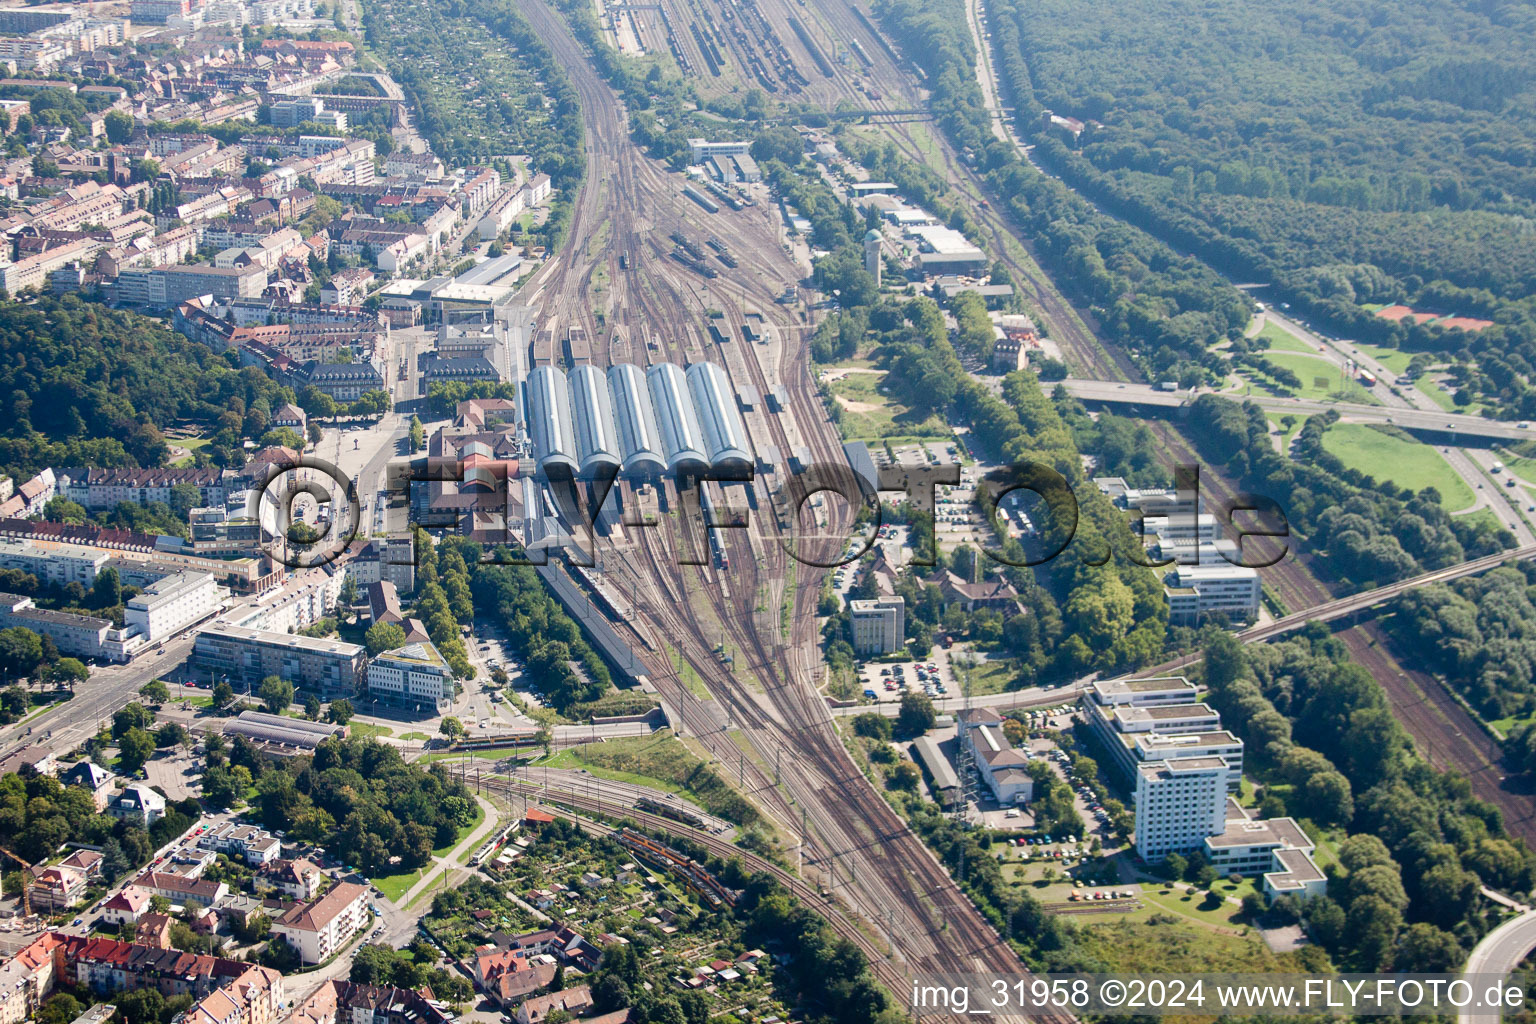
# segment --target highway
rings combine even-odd
[[[1226,391],[1207,392],[1238,402],[1251,401],[1270,413],[1308,415],[1332,410],[1349,421],[1389,423],[1412,432],[1432,434],[1454,446],[1459,439],[1476,438],[1494,441],[1526,440],[1536,436],[1536,431],[1513,422],[1489,420],[1479,416],[1413,408],[1397,408],[1359,403],[1333,402]],[[1070,394],[1084,401],[1098,404],[1164,408],[1180,408],[1193,402],[1198,394],[1187,390],[1165,391],[1154,385],[1105,380],[1069,378],[1060,382]]]
[[[1469,955],[1462,973],[1480,993],[1496,980],[1506,978],[1536,947],[1536,910],[1528,910],[1498,926],[1483,938]],[[1458,1024],[1498,1024],[1501,1014],[1490,1011],[1469,1012],[1458,1014]]]

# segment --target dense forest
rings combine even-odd
[[[0,428],[0,469],[21,482],[45,466],[157,466],[166,463],[169,452],[162,430],[177,424],[213,434],[213,443],[204,451],[215,464],[237,466],[243,462],[242,439],[264,434],[272,411],[294,396],[256,368],[239,369],[233,360],[187,340],[148,318],[69,297],[43,296],[32,303],[0,302],[0,391],[9,412]]]
[[[1536,566],[1521,562],[1447,584],[1434,584],[1407,592],[1395,601],[1394,613],[1386,622],[1392,635],[1432,670],[1442,675],[1487,720],[1536,716],[1536,605],[1531,588],[1536,581]],[[1514,758],[1516,770],[1528,770],[1534,762],[1523,753]]]
[[[1393,717],[1384,691],[1364,669],[1350,661],[1342,641],[1314,623],[1291,640],[1245,647],[1224,631],[1209,632],[1203,674],[1211,704],[1247,743],[1249,771],[1263,784],[1262,816],[1287,814],[1351,833],[1338,847],[1340,865],[1330,870],[1329,895],[1308,900],[1302,911],[1313,938],[1349,969],[1447,970],[1455,968],[1488,925],[1477,913],[1481,884],[1524,893],[1536,879],[1536,860],[1524,843],[1507,836],[1498,809],[1473,796],[1466,778],[1434,769],[1414,751],[1411,740]]]
[[[991,1],[1001,86],[1018,107],[1017,129],[1036,144],[1035,159],[1103,208],[1239,280],[1271,284],[1342,332],[1408,349],[1492,358],[1513,368],[1518,381],[1478,381],[1486,398],[1511,417],[1536,415],[1529,368],[1536,359],[1536,250],[1530,230],[1536,210],[1536,55],[1527,42],[1536,28],[1536,14],[1528,5],[1463,2],[1338,3],[1316,0],[1265,10],[1231,0],[1139,0],[1131,4]],[[1378,318],[1364,304],[1401,303],[1440,314],[1486,317],[1497,324],[1480,334]],[[1044,110],[1085,123],[1080,136],[1048,123]]]
[[[474,821],[478,813],[473,796],[440,765],[424,770],[406,763],[397,749],[367,739],[329,740],[319,746],[312,757],[269,758],[240,736],[225,750],[221,742],[210,743],[205,758],[205,779],[231,773],[256,787],[255,813],[267,829],[283,829],[293,839],[321,843],[331,855],[372,875],[417,868],[431,861],[432,849],[453,843],[460,829]]]
[[[875,8],[903,51],[926,71],[932,91],[931,103],[941,126],[957,149],[972,156],[989,185],[1004,199],[1008,216],[1033,240],[1037,257],[1070,298],[1096,315],[1104,335],[1132,354],[1150,379],[1198,383],[1221,370],[1223,359],[1209,350],[1211,345],[1240,336],[1251,316],[1251,302],[1205,264],[1129,224],[1101,212],[1061,183],[1026,165],[1013,145],[995,137],[975,73],[975,52],[961,1],[883,0]]]

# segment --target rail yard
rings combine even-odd
[[[1021,970],[1021,964],[917,838],[857,771],[838,738],[815,684],[816,581],[800,566],[787,633],[771,610],[781,606],[789,557],[780,543],[778,515],[757,515],[750,530],[720,530],[729,576],[713,564],[691,567],[669,516],[656,529],[630,528],[603,563],[608,582],[634,602],[635,614],[628,625],[647,656],[648,677],[689,734],[725,764],[739,764],[744,788],[792,842],[808,876],[837,891],[852,912],[891,947],[906,974],[929,970]],[[669,367],[708,365],[736,391],[749,386],[763,395],[782,385],[790,406],[778,415],[748,414],[744,426],[755,451],[808,449],[817,462],[844,464],[841,442],[814,389],[805,342],[811,325],[774,300],[806,275],[790,256],[776,216],[762,206],[714,213],[680,193],[675,178],[628,143],[620,102],[592,69],[564,22],[539,0],[524,0],[522,10],[573,74],[590,140],[588,182],[576,200],[566,252],[528,286],[542,318],[529,363],[551,367],[568,355],[575,364],[609,368],[610,381],[632,372],[623,365]],[[841,549],[851,509],[826,501],[818,529],[807,517],[804,545],[818,544],[826,555]],[[760,509],[773,508],[778,480],[771,472],[760,475],[745,497]],[[701,677],[713,700],[703,701],[682,680],[674,655]],[[708,254],[691,239],[731,239],[708,248],[720,257],[706,278],[694,271]],[[749,319],[768,343],[756,346],[742,340]],[[575,330],[591,342],[563,350],[560,339]],[[675,246],[691,263],[670,260]],[[609,282],[598,299],[592,282]]]

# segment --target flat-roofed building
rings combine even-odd
[[[125,622],[130,627],[137,627],[150,643],[176,634],[197,622],[214,614],[222,607],[223,595],[212,574],[186,571],[164,577],[147,585],[142,592],[129,600],[125,613]]]
[[[37,608],[32,598],[14,594],[0,593],[0,628],[25,627],[42,636],[50,636],[61,653],[82,658],[102,657],[106,654],[107,640],[115,630],[110,620],[66,612]]]
[[[419,642],[381,653],[370,661],[368,668],[368,687],[371,698],[399,705],[417,705],[435,708],[453,699],[457,690],[452,670],[431,642]]]
[[[258,298],[267,286],[267,271],[259,265],[251,264],[237,267],[216,267],[204,265],[185,265],[127,268],[121,271],[116,282],[116,298],[124,304],[145,306],[155,309],[168,309],[197,296],[210,295],[220,298]]]
[[[1257,618],[1262,594],[1261,579],[1254,568],[1227,563],[1224,559],[1216,563],[1193,565],[1179,565],[1165,576],[1165,596],[1168,602],[1170,622],[1183,625],[1194,625],[1212,614],[1220,614],[1234,622],[1248,622]]]
[[[1233,791],[1238,790],[1243,763],[1244,741],[1225,729],[1207,732],[1166,735],[1154,732],[1150,733],[1122,734],[1137,761],[1144,763],[1204,758],[1214,756],[1222,757],[1233,771],[1229,784]]]
[[[1311,857],[1316,845],[1293,818],[1251,819],[1244,813],[1227,818],[1223,832],[1204,838],[1204,854],[1208,863],[1223,874],[1263,875],[1265,893],[1271,897],[1288,894],[1306,898],[1326,892],[1327,878]]]
[[[1199,694],[1198,688],[1182,677],[1158,677],[1141,679],[1115,679],[1094,681],[1090,686],[1089,694],[1095,702],[1105,707],[1144,706],[1159,704],[1184,704],[1196,702]]]
[[[872,600],[854,600],[849,602],[851,643],[856,654],[863,656],[883,655],[896,652],[904,646],[904,598],[898,597]]]
[[[366,648],[341,641],[274,632],[216,622],[199,630],[193,647],[193,660],[199,669],[213,679],[225,679],[233,684],[255,686],[266,676],[277,675],[294,683],[296,687],[314,692],[324,700],[355,695],[364,679],[367,665]]]
[[[1220,728],[1220,714],[1205,703],[1161,705],[1103,709],[1119,732],[1126,733],[1156,732],[1161,735],[1175,735],[1184,733],[1213,731]]]
[[[1136,850],[1146,863],[1160,863],[1171,853],[1185,854],[1203,848],[1204,840],[1224,830],[1232,770],[1221,757],[1200,757],[1167,762],[1144,763],[1138,766],[1134,802]]]

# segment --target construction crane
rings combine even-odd
[[[21,898],[25,918],[33,917],[30,899],[30,890],[24,878],[21,888]],[[7,849],[0,847],[0,853],[3,853],[19,864],[25,869],[29,870],[34,866]]]

